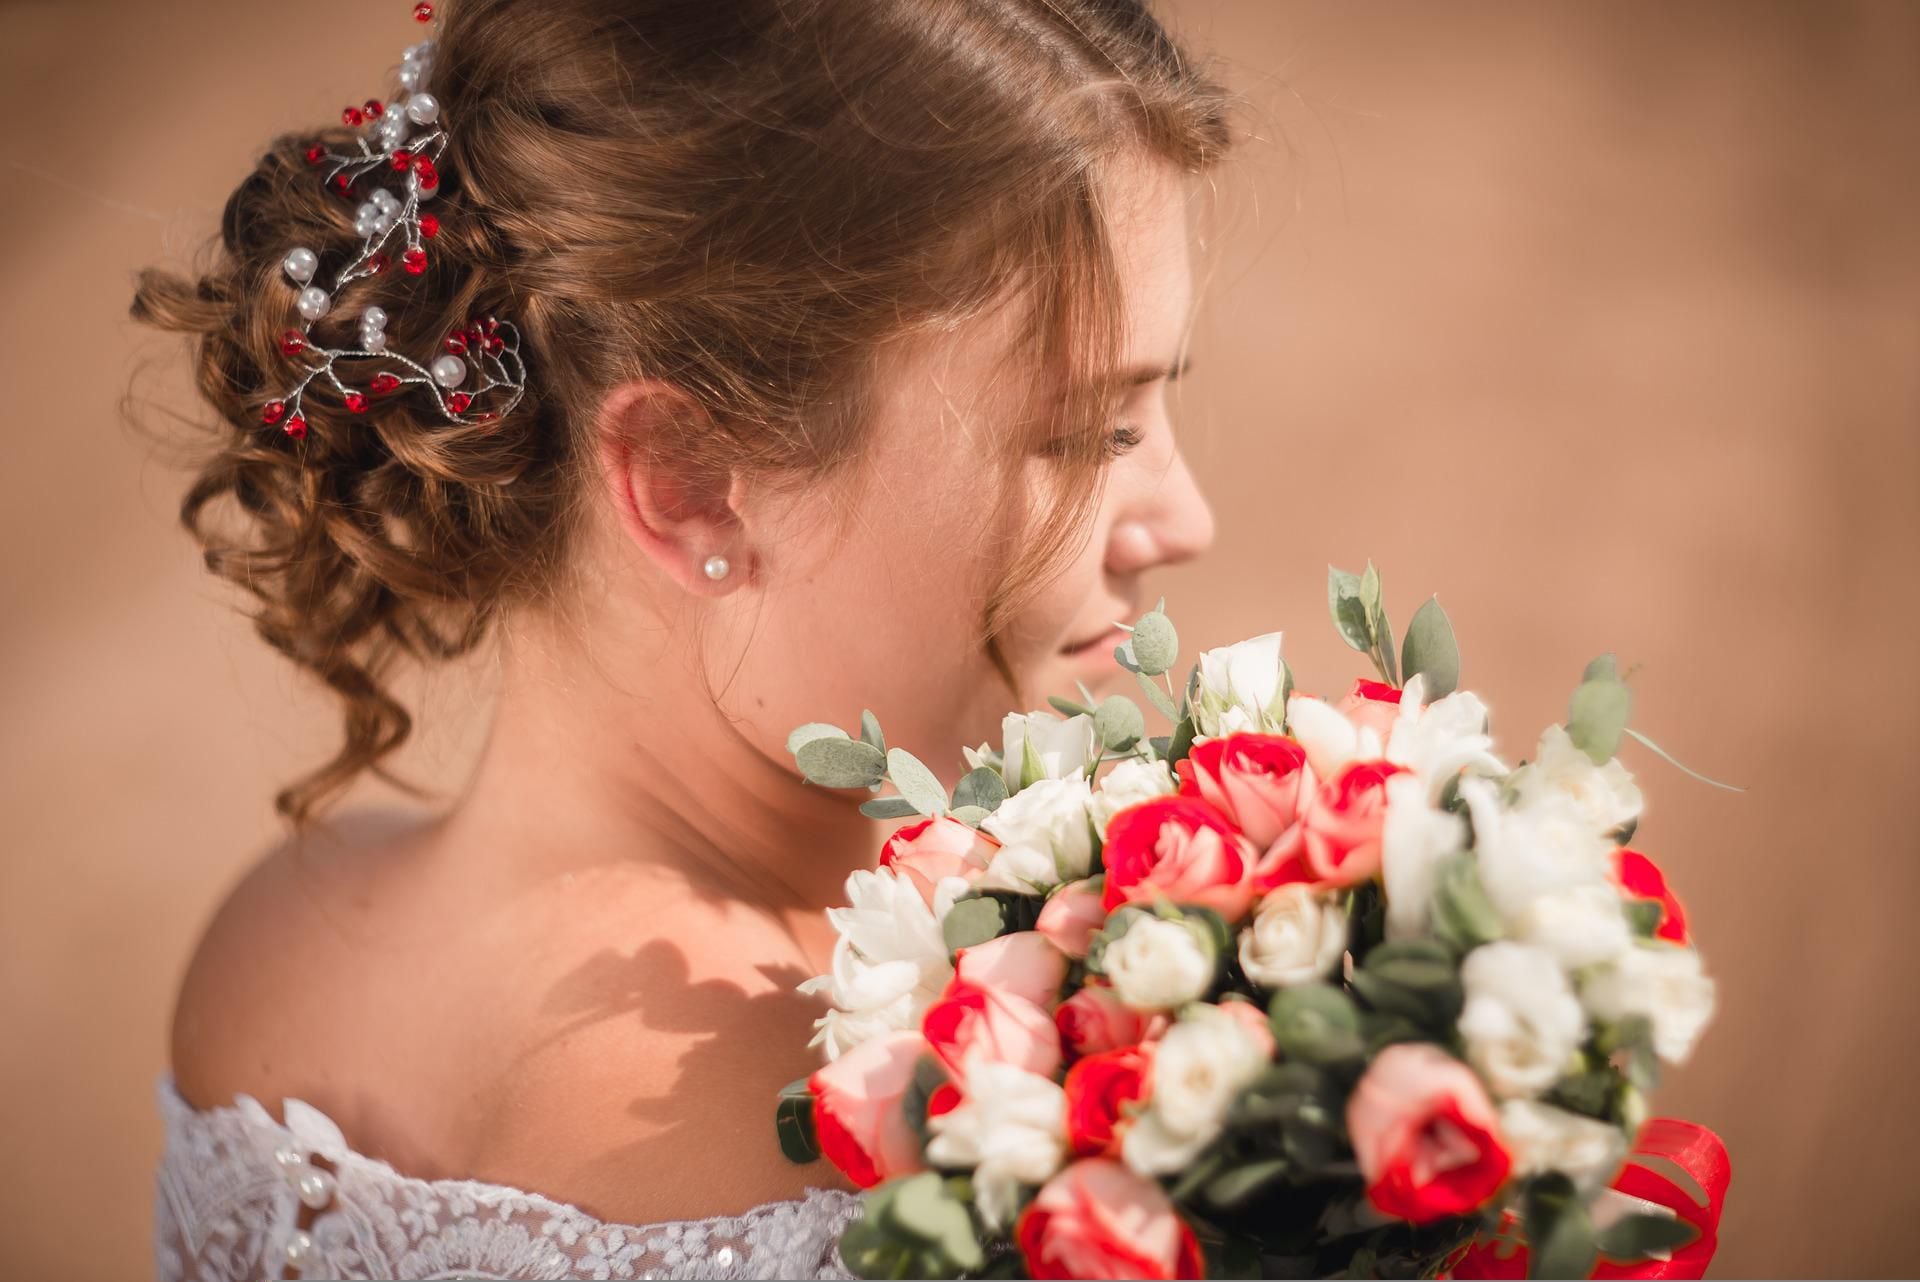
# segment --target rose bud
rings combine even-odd
[[[1062,954],[1074,958],[1084,958],[1088,953],[1092,938],[1106,919],[1101,893],[1093,888],[1090,880],[1080,880],[1062,886],[1048,897],[1038,916],[1035,929],[1051,941]]]
[[[964,1076],[967,1059],[976,1054],[1050,1078],[1063,1062],[1059,1034],[1050,1013],[1020,994],[967,982],[956,975],[943,993],[924,1013],[921,1026],[926,1042],[955,1076]]]
[[[1314,778],[1303,749],[1292,739],[1276,735],[1236,734],[1194,743],[1189,756],[1177,764],[1181,795],[1202,797],[1239,828],[1258,849],[1267,849],[1297,820],[1305,800],[1313,794]]]
[[[1020,931],[962,948],[955,956],[956,977],[973,985],[1013,993],[1050,1012],[1058,1004],[1060,988],[1066,977],[1067,959],[1040,931]]]
[[[1511,1166],[1494,1107],[1473,1071],[1437,1047],[1427,1043],[1399,1043],[1383,1049],[1356,1084],[1347,1106],[1348,1131],[1372,1205],[1384,1214],[1417,1224],[1469,1213],[1487,1203],[1506,1182]]]
[[[1198,1242],[1160,1186],[1109,1159],[1082,1159],[1049,1179],[1018,1219],[1015,1234],[1029,1276],[1035,1279],[1195,1279],[1203,1277],[1203,1258]]]
[[[1073,994],[1054,1011],[1055,1021],[1066,1049],[1074,1055],[1095,1054],[1140,1042],[1152,1036],[1168,1022],[1165,1015],[1147,1014],[1123,1002],[1111,987],[1089,984]]]
[[[1392,729],[1399,717],[1402,690],[1382,682],[1358,678],[1348,693],[1335,704],[1335,709],[1345,715],[1357,729],[1370,728],[1377,733],[1383,746],[1388,743]]]
[[[1075,1153],[1082,1156],[1119,1156],[1121,1137],[1130,1118],[1122,1106],[1144,1099],[1148,1095],[1152,1053],[1148,1047],[1129,1045],[1083,1057],[1068,1070],[1063,1084],[1066,1097],[1068,1136]]]
[[[945,816],[904,823],[891,834],[882,847],[878,864],[910,880],[930,908],[934,905],[935,889],[943,878],[959,877],[971,884],[985,872],[998,843],[958,820]]]
[[[1252,874],[1257,853],[1244,835],[1218,810],[1195,796],[1168,796],[1152,800],[1117,813],[1110,823],[1103,855],[1106,871],[1103,904],[1109,913],[1123,904],[1136,903],[1149,907],[1160,899],[1210,908],[1231,922],[1247,915],[1255,893]]]
[[[923,1169],[920,1141],[904,1111],[903,1100],[918,1061],[928,1048],[919,1033],[902,1030],[871,1038],[816,1071],[808,1078],[815,1130],[822,1153],[855,1184],[869,1189],[887,1178]]]

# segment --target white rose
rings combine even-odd
[[[1609,966],[1590,977],[1582,989],[1588,1008],[1601,1019],[1616,1020],[1632,1014],[1644,1015],[1652,1021],[1654,1048],[1660,1058],[1677,1065],[1686,1061],[1715,1008],[1715,982],[1703,973],[1700,956],[1694,949],[1661,944],[1640,944],[1626,950]]]
[[[1269,1062],[1268,1048],[1260,1046],[1238,1021],[1212,1005],[1191,1007],[1163,1036],[1153,1052],[1150,1103],[1127,1131],[1122,1143],[1122,1157],[1137,1172],[1150,1176],[1179,1171],[1220,1132],[1235,1095]]]
[[[1540,738],[1535,760],[1518,772],[1513,781],[1524,802],[1554,791],[1565,795],[1576,803],[1596,832],[1606,833],[1639,816],[1643,806],[1642,793],[1626,767],[1615,757],[1602,766],[1595,766],[1590,757],[1573,743],[1564,725],[1549,725]]]
[[[1121,1002],[1139,1010],[1167,1010],[1200,997],[1213,982],[1217,961],[1188,925],[1142,913],[1134,917],[1122,936],[1105,947],[1101,965]]]
[[[1618,1169],[1627,1151],[1626,1135],[1616,1126],[1531,1100],[1509,1100],[1500,1109],[1501,1133],[1514,1162],[1513,1175],[1523,1177],[1555,1171],[1568,1175],[1581,1189],[1589,1192],[1606,1184]]]
[[[824,1047],[830,1061],[872,1036],[898,1028],[917,1027],[920,1016],[954,974],[939,921],[913,884],[885,869],[852,871],[844,887],[850,905],[827,910],[828,919],[838,933],[830,973],[802,982],[796,990],[809,995],[825,992],[834,1008],[815,1021],[811,1045]],[[942,902],[949,907],[953,892],[966,889],[963,883],[947,889]]]
[[[1585,885],[1610,885],[1612,845],[1588,823],[1583,812],[1565,794],[1548,793],[1514,809],[1502,809],[1491,783],[1472,774],[1463,777],[1459,788],[1472,819],[1475,846],[1482,882],[1492,904],[1512,927],[1524,930],[1532,903],[1543,895]]]
[[[1009,712],[1003,720],[1003,742],[1002,771],[1010,791],[1016,792],[1036,780],[1027,770],[1027,747],[1031,746],[1039,771],[1038,778],[1059,779],[1084,770],[1093,746],[1094,726],[1091,716],[1077,715],[1062,719],[1042,710],[1023,714]]]
[[[1020,1185],[1043,1183],[1063,1166],[1067,1152],[1066,1099],[1060,1084],[1019,1067],[976,1054],[966,1065],[961,1104],[945,1113],[927,1117],[927,1158],[937,1166],[971,1169],[979,1207],[990,1228],[1004,1228],[1017,1208]]]
[[[1090,789],[1085,777],[1076,774],[1066,778],[1041,780],[1006,799],[980,826],[1001,843],[978,882],[981,888],[1041,894],[1055,885],[1088,876],[1092,863],[1092,833],[1089,825]]]
[[[1270,988],[1312,982],[1331,974],[1345,953],[1348,925],[1348,915],[1333,896],[1317,894],[1308,887],[1298,883],[1279,886],[1260,901],[1251,924],[1240,933],[1238,953],[1243,970],[1252,981]]]
[[[1271,632],[1233,645],[1205,651],[1199,656],[1200,690],[1194,713],[1200,734],[1215,736],[1245,731],[1279,733],[1283,709],[1278,702],[1284,679],[1281,658],[1282,632]]]
[[[1384,786],[1388,803],[1382,829],[1382,876],[1386,893],[1386,928],[1389,939],[1416,938],[1426,933],[1441,865],[1447,858],[1466,849],[1467,832],[1462,818],[1431,806],[1426,784],[1411,774],[1390,775]]]
[[[1457,1026],[1467,1046],[1467,1057],[1499,1096],[1534,1096],[1545,1090],[1564,1074],[1587,1029],[1587,1018],[1554,956],[1537,947],[1501,940],[1469,952],[1460,969],[1465,1001]]]
[[[1632,946],[1633,937],[1619,890],[1609,883],[1590,883],[1551,891],[1533,899],[1511,923],[1512,937],[1552,953],[1570,971],[1612,960]]]
[[[1505,775],[1509,768],[1492,753],[1492,737],[1486,732],[1490,720],[1484,703],[1471,691],[1455,691],[1423,707],[1425,676],[1417,673],[1403,688],[1398,715],[1388,736],[1386,759],[1409,768],[1429,786],[1428,801],[1437,801],[1448,783],[1463,770],[1482,775]]]
[[[1114,814],[1129,807],[1176,791],[1176,785],[1170,769],[1165,762],[1131,758],[1114,765],[1101,781],[1093,797],[1092,810],[1096,825],[1103,835]]]

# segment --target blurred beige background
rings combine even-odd
[[[1183,419],[1221,522],[1216,555],[1161,582],[1191,650],[1280,624],[1303,685],[1335,689],[1360,670],[1325,618],[1324,567],[1382,566],[1396,619],[1439,592],[1510,756],[1524,755],[1597,651],[1638,664],[1636,724],[1697,769],[1747,786],[1738,796],[1690,781],[1633,744],[1624,752],[1652,797],[1639,840],[1677,879],[1724,997],[1717,1027],[1657,1104],[1721,1129],[1737,1160],[1717,1275],[1911,1274],[1920,1104],[1912,1085],[1920,845],[1914,832],[1916,552],[1920,550],[1920,245],[1920,7],[1909,3],[1342,4],[1288,0],[1174,0],[1165,8],[1198,46],[1226,55],[1261,135],[1223,179],[1219,238]],[[122,1279],[148,1274],[154,1075],[163,1066],[170,993],[215,899],[275,832],[271,790],[329,744],[331,711],[255,642],[173,523],[181,476],[120,421],[118,399],[139,366],[147,416],[186,405],[177,351],[124,320],[135,266],[189,258],[269,133],[326,119],[377,80],[413,29],[399,0],[292,8],[231,0],[0,2],[0,316],[0,814],[0,1273]],[[484,683],[445,673],[427,682],[425,732],[403,763],[427,779],[456,780],[485,711]]]

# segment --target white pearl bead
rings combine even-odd
[[[386,348],[386,337],[381,329],[362,329],[361,334],[361,344],[364,349],[373,352],[384,352]]]
[[[335,1184],[332,1174],[318,1169],[314,1169],[300,1177],[295,1186],[300,1200],[304,1205],[317,1210],[325,1207],[332,1198]]]
[[[372,204],[382,210],[390,212],[397,211],[399,207],[399,200],[387,188],[376,188],[372,193],[370,200]]]
[[[310,321],[317,321],[327,313],[332,303],[327,291],[315,286],[309,286],[301,291],[297,300],[297,308],[302,317]]]
[[[286,1172],[306,1164],[306,1157],[300,1150],[290,1147],[284,1147],[277,1150],[274,1155],[276,1163]]]
[[[414,90],[420,82],[422,78],[419,62],[415,61],[407,61],[400,67],[397,77],[401,86],[410,91]]]
[[[406,103],[406,113],[408,118],[418,125],[432,124],[439,114],[439,104],[431,94],[421,92],[410,95]]]
[[[447,388],[457,388],[464,380],[467,374],[467,364],[461,358],[448,354],[437,357],[431,364],[430,371],[434,379],[441,386]]]
[[[293,280],[304,285],[311,280],[317,268],[318,261],[315,252],[305,247],[297,247],[289,252],[283,262],[283,267],[287,275]]]
[[[703,571],[710,580],[718,581],[725,578],[730,572],[730,562],[723,556],[717,554],[707,558],[703,565]]]
[[[361,203],[356,210],[356,221],[369,221],[377,215],[380,207],[375,201],[370,199]]]
[[[418,172],[411,172],[408,179],[410,191],[419,199],[423,200],[430,199],[437,195],[439,189],[439,185],[429,188],[422,185]]]
[[[384,329],[388,319],[387,313],[381,308],[376,305],[370,305],[362,312],[361,321],[363,326],[376,330]]]

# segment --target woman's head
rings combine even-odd
[[[513,610],[570,611],[593,626],[644,629],[709,684],[722,711],[770,754],[797,720],[852,718],[863,695],[901,741],[944,762],[956,737],[979,737],[1013,681],[1029,699],[1075,675],[1065,650],[1132,612],[1137,572],[1205,544],[1208,517],[1173,446],[1163,404],[1188,309],[1184,182],[1227,148],[1226,99],[1132,0],[456,0],[444,6],[432,83],[451,136],[437,210],[443,223],[426,276],[356,281],[314,332],[334,347],[368,304],[386,310],[391,344],[427,348],[472,315],[510,315],[523,333],[529,396],[501,420],[456,426],[398,395],[359,417],[310,393],[304,441],[259,426],[259,408],[286,380],[276,341],[292,302],[277,265],[291,244],[315,247],[324,267],[356,252],[352,203],[326,193],[300,160],[313,135],[281,137],[227,204],[219,259],[199,281],[146,272],[135,316],[198,335],[200,388],[228,422],[182,509],[217,571],[253,593],[260,633],[344,697],[348,734],[340,756],[279,798],[296,818],[400,743],[410,719],[385,686],[395,658],[457,655]],[[210,509],[232,498],[246,524],[217,531]],[[718,553],[732,569],[716,580],[702,566]]]

